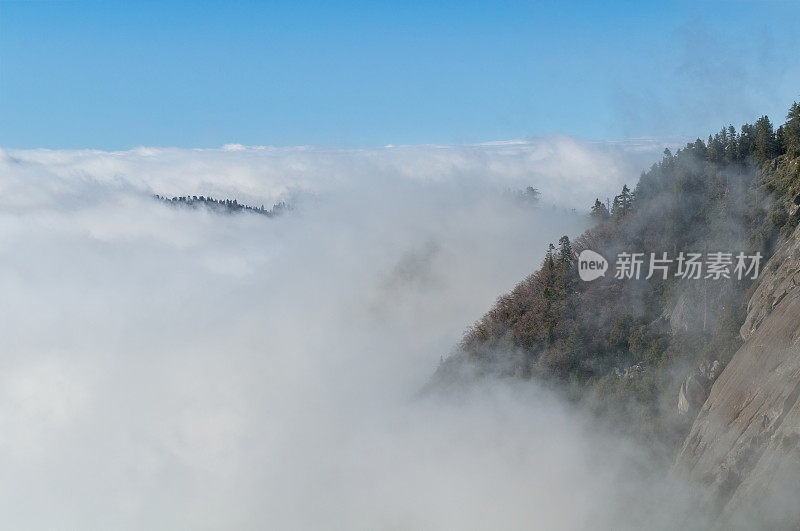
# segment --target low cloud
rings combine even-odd
[[[593,201],[636,181],[641,170],[655,160],[670,142],[644,139],[615,142],[591,142],[564,136],[468,145],[389,146],[377,149],[328,149],[309,147],[249,147],[233,144],[217,149],[141,148],[117,152],[89,150],[0,150],[0,167],[3,171],[1,206],[30,206],[71,195],[86,198],[89,186],[94,190],[100,186],[113,190],[122,187],[169,196],[188,194],[238,198],[251,203],[272,203],[300,192],[324,193],[338,189],[402,180],[511,188],[535,187],[541,190],[546,200],[557,205],[587,209]]]
[[[586,219],[561,207],[588,206],[588,199],[633,180],[642,162],[664,148],[584,143],[567,137],[519,143],[340,151],[309,148],[142,149],[116,153],[89,151],[5,151],[0,162],[0,282],[3,298],[0,332],[3,366],[0,391],[0,505],[7,527],[106,529],[512,528],[665,527],[679,496],[661,496],[672,487],[649,476],[642,451],[612,436],[533,385],[488,384],[454,400],[416,397],[439,360],[500,293],[537,267],[547,242],[582,231]],[[149,198],[149,193],[210,195],[267,204],[288,196],[312,197],[287,215],[272,219],[250,214],[222,215],[201,209],[175,208]],[[501,191],[534,185],[558,208],[523,205]]]

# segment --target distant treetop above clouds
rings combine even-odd
[[[27,204],[40,204],[49,195],[78,195],[90,183],[116,189],[123,188],[170,197],[186,195],[234,197],[249,204],[275,204],[297,193],[322,193],[406,180],[440,182],[456,182],[497,189],[522,189],[533,185],[546,201],[564,207],[585,209],[598,197],[604,197],[625,183],[635,182],[640,172],[658,159],[666,146],[681,145],[679,140],[640,139],[598,142],[558,135],[531,139],[455,145],[416,145],[358,149],[334,149],[309,146],[284,147],[228,145],[214,149],[191,149],[160,147],[142,147],[124,151],[77,150],[0,150],[0,186],[5,193],[1,203],[13,200]]]

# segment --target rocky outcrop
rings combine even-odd
[[[759,283],[748,304],[748,311],[746,319],[740,330],[741,337],[746,340],[752,335],[762,322],[783,300],[789,293],[795,291],[800,285],[800,234],[796,229],[791,238],[780,247],[764,267]]]
[[[691,299],[694,294],[691,290],[684,290],[677,299],[674,305],[666,310],[661,316],[668,321],[670,330],[674,333],[692,330],[698,328],[698,323],[703,321],[703,316],[698,302]]]
[[[678,399],[678,412],[685,415],[697,410],[705,401],[707,394],[707,380],[698,374],[691,374],[683,382],[680,389]]]
[[[632,379],[636,379],[640,378],[645,374],[646,370],[646,366],[643,361],[638,363],[630,366],[623,369],[616,368],[612,371],[617,378]]]
[[[758,286],[750,299],[747,318],[740,332],[745,341],[714,383],[677,457],[676,469],[690,478],[697,487],[697,499],[716,514],[718,529],[797,529],[800,525],[800,436],[800,282],[800,230],[797,230],[766,264]]]
[[[681,415],[696,414],[707,398],[711,385],[719,374],[720,364],[718,360],[714,360],[711,362],[705,362],[695,371],[686,376],[682,384],[678,396],[678,401],[677,405],[678,411]]]

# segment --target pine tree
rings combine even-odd
[[[707,160],[713,163],[721,161],[723,157],[724,147],[721,139],[719,134],[713,136],[709,135],[707,143]]]
[[[800,104],[794,102],[787,115],[787,121],[784,126],[783,139],[785,150],[790,157],[795,157],[800,156]]]
[[[523,195],[525,201],[534,204],[538,204],[541,198],[541,194],[539,190],[533,187],[527,186]]]
[[[766,115],[758,119],[753,126],[753,155],[758,162],[763,163],[773,158],[778,155],[776,138],[772,124]]]
[[[727,131],[723,129],[726,141],[725,146],[725,160],[730,163],[739,161],[738,139],[736,131],[733,125],[728,125]]]
[[[777,128],[776,134],[776,147],[778,155],[782,155],[786,153],[785,145],[785,141],[784,126],[782,125]]]
[[[611,214],[613,217],[618,219],[627,215],[630,211],[633,201],[633,195],[627,185],[624,185],[620,195],[615,196],[612,207]]]
[[[558,263],[567,266],[571,265],[573,260],[573,256],[570,239],[565,235],[559,239]]]
[[[593,220],[597,223],[602,222],[606,220],[611,216],[606,205],[599,201],[597,198],[594,204],[591,209],[591,216]]]

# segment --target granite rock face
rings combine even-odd
[[[776,252],[770,260],[763,266],[763,270],[760,276],[759,283],[748,304],[748,311],[746,319],[740,330],[740,334],[744,340],[749,339],[766,317],[792,292],[796,297],[796,290],[800,284],[800,231],[800,226],[792,235]]]
[[[677,405],[679,413],[683,415],[691,414],[696,415],[701,406],[703,405],[708,395],[711,386],[719,374],[720,364],[717,359],[712,362],[707,362],[702,364],[699,368],[688,375],[683,382],[679,391]]]
[[[697,500],[716,515],[718,529],[798,529],[800,525],[800,227],[781,247],[764,267],[759,283],[748,304],[748,314],[740,333],[745,341],[713,384],[676,459],[676,471],[688,477],[697,488]]]

